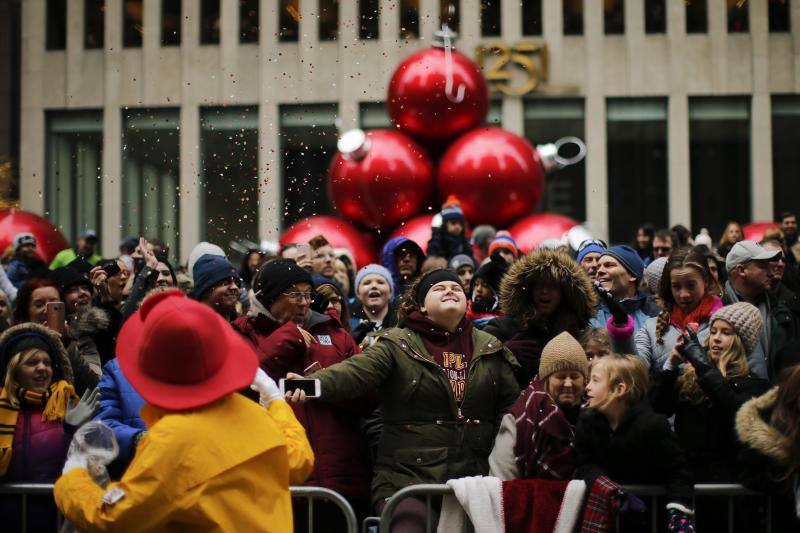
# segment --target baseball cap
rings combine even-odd
[[[37,242],[35,236],[30,233],[17,233],[14,238],[14,251],[25,245],[31,245],[36,246]]]
[[[97,240],[97,234],[94,230],[90,229],[88,229],[80,234],[79,237],[80,239],[89,240]]]
[[[744,240],[735,244],[729,252],[725,259],[726,269],[729,273],[736,267],[747,262],[764,260],[769,261],[776,259],[781,253],[781,251],[768,251],[754,241]]]

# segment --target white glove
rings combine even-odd
[[[258,368],[253,382],[251,385],[251,389],[260,392],[260,404],[266,407],[274,400],[283,398],[279,388],[275,381],[270,377],[260,368]]]
[[[76,468],[82,468],[88,470],[88,459],[86,455],[82,453],[72,453],[74,454],[69,454],[62,471],[62,475],[66,474],[70,471]]]

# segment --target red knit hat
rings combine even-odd
[[[148,403],[168,410],[181,411],[205,406],[229,394],[245,388],[252,383],[258,366],[257,356],[249,344],[219,315],[209,307],[186,297],[181,291],[173,290],[155,294],[145,300],[141,309],[127,320],[119,333],[116,351],[121,369],[134,388]]]

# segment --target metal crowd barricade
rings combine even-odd
[[[426,508],[426,532],[430,533],[434,531],[432,520],[432,497],[447,495],[454,493],[449,486],[442,484],[420,484],[406,487],[396,492],[388,501],[382,512],[380,519],[379,533],[390,533],[393,514],[399,504],[405,499],[411,497],[425,498]],[[734,509],[733,498],[739,496],[757,496],[766,498],[766,517],[767,533],[772,533],[771,499],[759,493],[751,491],[738,484],[698,484],[694,486],[693,499],[693,507],[696,508],[696,497],[722,496],[728,498],[727,514],[728,524],[728,532],[734,532]],[[657,498],[666,494],[665,488],[661,486],[637,485],[624,486],[625,490],[639,497],[647,497],[651,503],[651,530],[655,533],[659,530],[657,507]]]
[[[323,500],[331,502],[341,510],[345,518],[347,526],[347,533],[358,533],[358,524],[354,510],[342,495],[332,490],[320,487],[292,486],[290,490],[292,499],[302,499],[308,501],[308,525],[309,531],[313,531],[314,519],[314,500]],[[35,495],[52,495],[54,484],[47,484],[18,483],[20,484],[0,484],[0,495],[17,495],[22,497],[21,514],[22,532],[28,531],[27,522],[28,496]],[[59,512],[58,517],[59,529],[63,519]]]

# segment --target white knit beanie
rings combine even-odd
[[[709,321],[709,325],[712,325],[715,320],[723,320],[729,323],[733,328],[742,341],[748,355],[751,354],[759,340],[764,326],[762,317],[759,309],[747,302],[739,302],[734,304],[726,306],[720,309],[712,315]]]
[[[204,255],[208,254],[226,257],[225,252],[217,245],[205,241],[201,241],[193,248],[189,255],[187,269],[189,274],[193,275],[194,264]]]
[[[657,258],[648,265],[645,270],[645,277],[648,288],[652,294],[657,295],[659,292],[659,288],[664,269],[668,260],[665,256]]]

